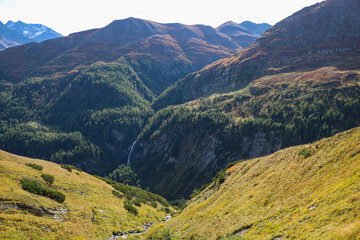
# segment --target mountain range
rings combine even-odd
[[[358,0],[327,0],[302,9],[274,25],[226,22],[216,29],[206,25],[163,24],[135,18],[117,20],[104,27],[71,34],[67,36],[8,48],[0,52],[0,148],[9,152],[46,161],[27,158],[0,152],[0,167],[3,195],[0,200],[0,238],[59,238],[80,237],[96,239],[108,238],[115,239],[131,233],[134,239],[270,239],[274,240],[297,239],[358,239],[360,232],[359,195],[360,58],[360,4]],[[163,197],[137,188],[139,186],[166,198],[180,209],[168,222],[161,222],[165,214],[175,211]],[[101,175],[95,178],[86,173]],[[150,221],[160,225],[151,227]]]
[[[314,141],[359,125],[359,62],[360,31],[358,23],[360,20],[357,11],[360,7],[359,2],[349,0],[343,1],[329,0],[303,9],[273,26],[249,47],[231,57],[220,60],[180,80],[163,92],[152,104],[153,109],[158,110],[145,126],[133,153],[134,161],[133,167],[136,168],[144,182],[152,186],[151,191],[166,193],[167,198],[178,198],[184,195],[189,195],[195,186],[200,187],[231,161],[251,158],[267,155],[285,147]]]
[[[47,27],[43,25],[39,24],[28,24],[21,21],[14,22],[10,20],[6,24],[0,23],[0,50],[13,46],[19,45],[31,42],[41,42],[45,40],[61,37],[62,35]]]
[[[0,75],[7,93],[11,94],[3,97],[3,120],[7,121],[3,134],[8,134],[9,120],[13,118],[22,123],[31,122],[53,128],[49,131],[55,133],[57,129],[63,132],[81,132],[80,141],[84,141],[84,149],[80,151],[84,159],[92,158],[92,164],[79,159],[74,152],[63,155],[64,151],[75,151],[76,141],[66,145],[66,150],[63,144],[53,145],[55,152],[38,150],[39,155],[28,155],[30,150],[38,145],[22,149],[14,145],[10,147],[7,140],[1,145],[4,149],[29,156],[64,161],[64,157],[73,164],[91,172],[103,173],[115,168],[117,164],[126,162],[129,147],[140,132],[147,118],[154,113],[150,106],[153,99],[167,87],[179,79],[211,62],[231,55],[242,49],[238,44],[232,41],[230,37],[209,26],[200,25],[164,24],[133,18],[115,21],[103,28],[90,30],[38,43],[31,43],[7,49],[0,53]],[[97,149],[102,149],[100,156],[97,150],[84,150],[88,148]],[[15,111],[20,115],[14,116]],[[71,162],[76,158],[77,163]],[[109,159],[104,161],[99,158]]]

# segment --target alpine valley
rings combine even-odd
[[[25,29],[23,22],[0,24],[0,39],[5,49],[0,52],[0,150],[0,219],[0,239],[7,239],[205,239],[232,239],[239,240],[262,239],[276,240],[295,239],[360,239],[360,147],[360,0],[326,0],[296,12],[273,26],[246,21],[239,24],[229,21],[216,28],[204,25],[164,24],[136,18],[117,20],[104,27],[37,42],[36,33]],[[12,47],[7,36],[14,35],[16,25],[22,35],[25,31],[32,42]]]

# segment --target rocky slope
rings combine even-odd
[[[314,143],[285,149],[266,157],[254,159],[234,165],[223,172],[226,180],[213,183],[189,202],[187,207],[177,216],[172,219],[164,226],[171,229],[175,235],[184,238],[203,239],[358,239],[360,232],[359,203],[360,173],[360,129],[356,128],[351,130]]]
[[[249,48],[233,56],[206,67],[199,72],[190,75],[177,83],[162,94],[154,106],[158,108],[171,104],[177,104],[215,93],[220,93],[243,88],[253,80],[261,76],[281,73],[314,69],[325,66],[335,66],[341,69],[355,69],[360,67],[359,53],[360,39],[360,29],[359,25],[360,19],[358,12],[360,8],[359,2],[354,0],[328,0],[303,9],[275,25],[262,36]]]

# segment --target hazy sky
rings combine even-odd
[[[309,6],[321,0],[212,0],[95,0],[0,0],[0,19],[4,24],[9,20],[17,21],[20,20],[27,23],[40,23],[52,28],[62,34],[67,35],[70,33],[89,29],[103,27],[116,19],[123,19],[129,17],[135,17],[162,23],[169,23],[178,22],[186,24],[203,24],[215,27],[227,21],[231,20],[238,23],[244,20],[248,20],[259,23],[265,22],[273,24],[279,21],[304,7]]]

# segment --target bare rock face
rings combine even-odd
[[[149,138],[141,138],[135,147],[132,157],[132,166],[137,172],[143,186],[148,187],[153,191],[161,194],[169,199],[178,199],[182,197],[188,197],[192,192],[194,188],[199,188],[204,184],[208,183],[215,174],[222,169],[230,162],[242,159],[252,158],[267,155],[280,149],[282,144],[281,139],[277,138],[276,134],[272,133],[268,136],[261,132],[249,135],[240,133],[237,129],[228,130],[222,127],[212,128],[210,123],[204,122],[197,122],[193,119],[191,124],[182,122],[172,125],[170,129],[163,131],[159,135]]]

